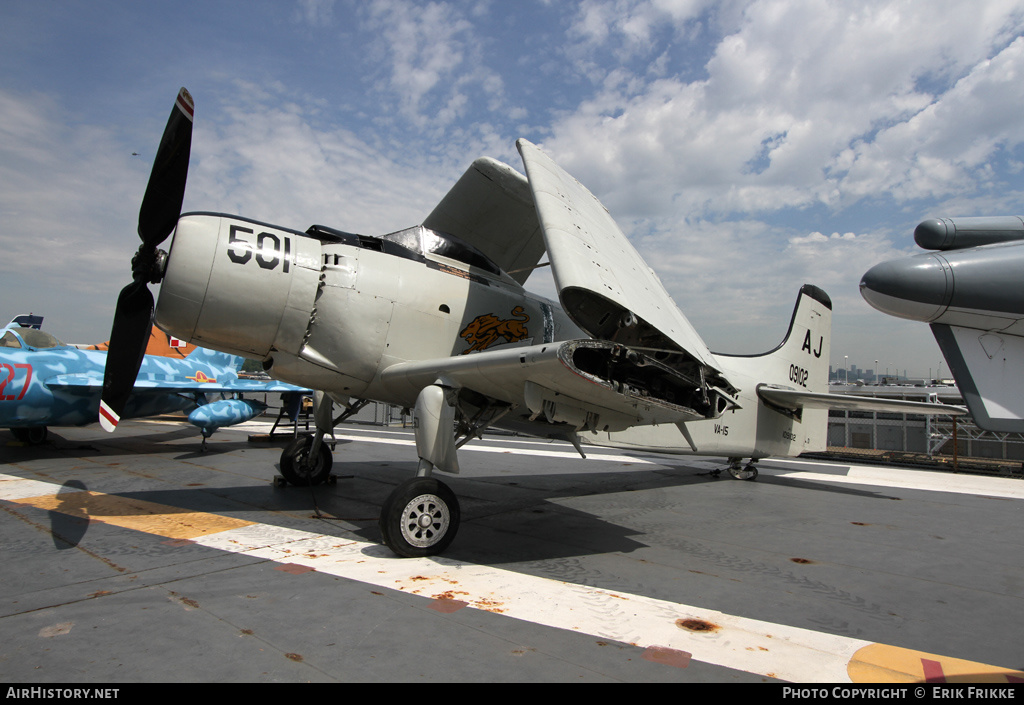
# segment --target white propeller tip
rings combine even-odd
[[[119,422],[120,418],[105,402],[101,401],[99,409],[99,422],[104,431],[113,432],[116,428]]]

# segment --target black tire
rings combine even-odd
[[[395,553],[402,557],[421,557],[439,554],[445,550],[455,538],[460,522],[460,508],[455,494],[443,483],[433,478],[415,477],[401,484],[389,495],[382,507],[379,523],[384,543]]]
[[[321,443],[317,457],[309,462],[309,453],[313,440],[313,435],[303,435],[292,441],[282,452],[280,463],[281,473],[290,484],[298,486],[320,485],[329,478],[333,463],[333,455],[326,443]]]
[[[10,429],[16,439],[28,445],[39,445],[45,442],[48,435],[48,428],[45,426],[37,426],[33,427],[22,427]]]

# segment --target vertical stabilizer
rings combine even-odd
[[[767,382],[781,386],[800,388],[814,392],[828,392],[832,307],[831,300],[823,290],[815,286],[807,284],[801,288],[786,337],[778,348],[759,357],[771,363],[761,378]]]
[[[767,389],[787,390],[796,395],[828,393],[832,308],[831,300],[823,290],[813,285],[804,285],[800,290],[786,336],[778,348],[762,354],[749,356],[718,356],[728,374],[747,380],[745,393],[754,396],[749,402],[749,415],[734,421],[736,429],[744,429],[742,434],[756,439],[754,444],[761,452],[757,455],[796,455],[803,452],[824,450],[827,444],[827,409],[822,407],[807,407],[803,404],[779,404],[762,392]]]

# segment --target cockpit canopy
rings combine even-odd
[[[49,333],[37,329],[22,328],[7,330],[0,338],[0,347],[7,348],[18,348],[27,347],[37,349],[42,349],[58,347],[65,347],[64,343]]]
[[[317,238],[324,243],[336,242],[370,249],[419,258],[429,255],[443,257],[490,273],[497,277],[502,275],[500,267],[475,247],[452,235],[420,226],[415,226],[378,237],[372,237],[344,232],[320,225],[315,225],[307,230],[307,234]],[[395,246],[402,249],[396,252]]]
[[[433,254],[463,263],[490,272],[495,275],[500,275],[500,268],[480,251],[455,236],[426,228],[422,226],[416,226],[381,236],[382,240],[393,242],[418,254]]]

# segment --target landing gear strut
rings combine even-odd
[[[440,553],[453,541],[459,526],[461,513],[457,498],[447,485],[431,476],[434,468],[453,473],[459,472],[453,428],[456,416],[457,391],[438,384],[425,387],[418,396],[414,411],[414,419],[417,454],[420,458],[418,476],[402,483],[388,496],[382,508],[379,524],[383,541],[397,555],[405,557],[422,557]]]
[[[282,451],[280,466],[281,474],[288,483],[297,486],[319,485],[329,480],[333,461],[332,451],[326,443],[321,442],[315,455],[310,453],[314,444],[314,435],[301,435],[294,440]]]
[[[330,433],[333,439],[333,427],[361,410],[368,402],[364,400],[358,400],[346,406],[346,411],[336,418],[332,418],[333,402],[329,396],[319,391],[314,393],[314,414],[317,430],[315,435],[304,435],[296,437],[282,452],[280,460],[281,474],[285,482],[298,486],[318,485],[332,480],[331,472],[333,461],[332,449],[324,441],[325,434]],[[275,485],[281,485],[281,476],[275,479]]]

